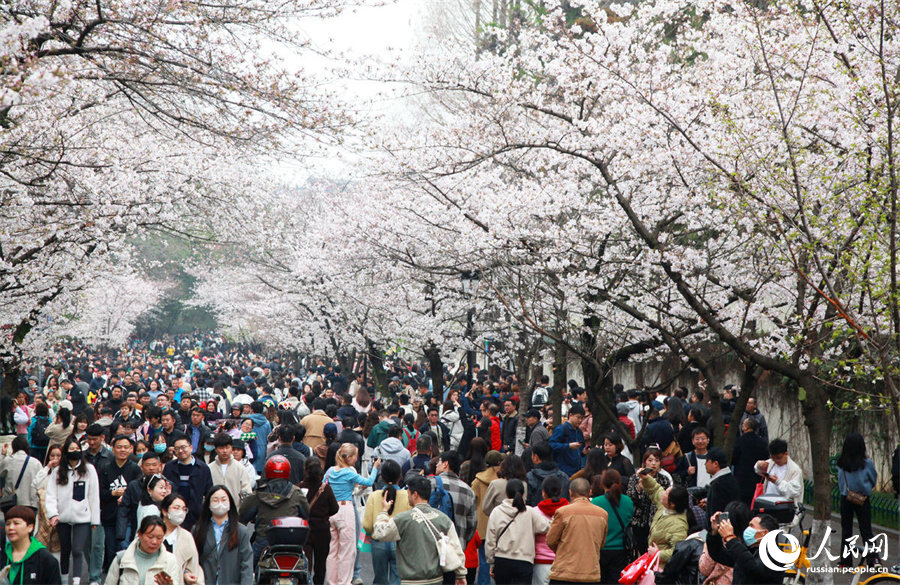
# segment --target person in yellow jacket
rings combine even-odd
[[[374,524],[377,517],[382,511],[384,492],[395,492],[392,509],[388,510],[390,518],[411,508],[406,490],[399,489],[397,485],[402,475],[401,466],[393,460],[386,460],[381,467],[381,479],[387,484],[384,489],[373,492],[369,497],[366,504],[363,520],[363,529],[367,535],[372,536],[374,532]],[[374,584],[379,585],[400,585],[400,580],[396,558],[396,542],[382,542],[373,540],[371,553],[374,573]]]

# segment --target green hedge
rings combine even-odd
[[[893,493],[881,492],[873,492],[870,497],[873,524],[895,529],[900,528],[900,509],[898,509],[898,499]],[[815,503],[813,484],[809,481],[804,481],[805,488],[803,501],[811,510]],[[840,494],[836,484],[831,487],[831,508],[834,513],[840,514]]]

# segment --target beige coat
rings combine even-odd
[[[599,582],[601,577],[599,561],[601,549],[605,542],[608,524],[608,513],[598,506],[593,505],[586,497],[577,497],[568,505],[561,508],[555,512],[546,540],[546,545],[557,554],[550,570],[550,580],[585,582]]]
[[[177,585],[184,585],[184,570],[188,571],[198,578],[197,585],[205,585],[205,576],[199,561],[199,555],[193,538],[190,532],[180,527],[176,527],[177,539],[173,552],[178,567],[177,578]]]
[[[520,513],[512,504],[512,499],[506,499],[492,511],[487,526],[487,534],[485,540],[485,552],[488,563],[493,565],[496,557],[513,560],[519,560],[533,563],[535,556],[535,535],[546,533],[550,527],[550,522],[547,517],[538,510],[527,506],[525,511]]]
[[[138,545],[139,540],[134,540],[124,552],[119,554],[111,565],[104,585],[140,585],[141,581],[135,559],[135,550]],[[155,583],[156,575],[162,572],[174,577],[179,574],[179,567],[174,554],[170,553],[162,546],[155,564],[147,572],[144,583],[149,584]]]
[[[335,422],[321,410],[316,410],[302,419],[300,423],[306,430],[303,443],[313,450],[318,446],[325,444],[324,431],[325,424]]]
[[[252,492],[251,480],[248,471],[242,463],[233,459],[226,467],[225,473],[222,472],[222,467],[217,458],[213,462],[208,464],[210,470],[214,485],[222,484],[226,486],[235,502],[239,506],[242,499],[248,494]]]
[[[497,471],[500,466],[492,466],[477,474],[472,484],[472,488],[476,496],[477,516],[477,530],[482,539],[486,538],[488,521],[490,513],[483,511],[482,504],[485,496],[491,483],[497,479]]]

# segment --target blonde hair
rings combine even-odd
[[[356,446],[350,443],[344,443],[340,448],[336,454],[335,462],[338,468],[350,467],[352,465],[346,460],[350,457],[358,453],[358,450]]]

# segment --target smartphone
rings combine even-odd
[[[653,469],[651,468],[642,468],[639,473],[642,474],[651,474],[653,473]]]
[[[721,523],[720,524],[725,521],[730,521],[730,514],[727,512],[723,512],[719,514],[718,519],[718,523]]]

